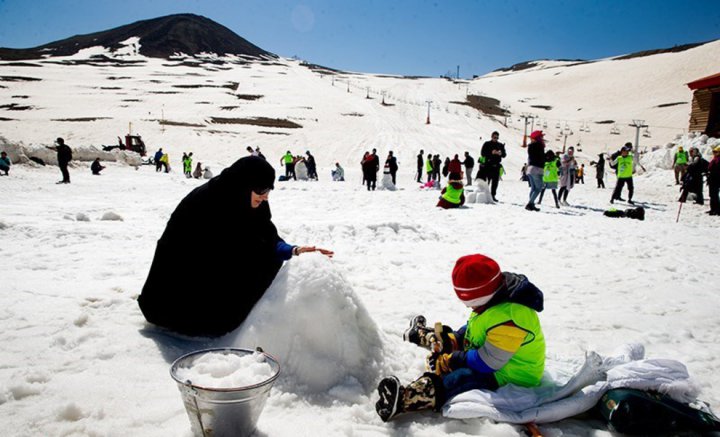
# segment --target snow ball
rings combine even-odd
[[[69,403],[63,407],[58,411],[57,416],[59,420],[72,421],[77,421],[81,419],[85,416],[81,408],[74,403]]]
[[[43,385],[41,384],[32,384],[20,383],[9,387],[8,390],[11,395],[13,399],[18,400],[31,396],[36,395],[42,393]]]
[[[123,217],[118,214],[114,212],[110,211],[111,212],[107,212],[102,216],[101,220],[106,221],[124,221]]]
[[[236,388],[250,386],[264,382],[271,378],[275,373],[272,367],[265,359],[264,355],[256,352],[251,354],[241,355],[229,352],[209,352],[194,360],[189,367],[177,367],[176,372],[177,378],[183,381],[189,381],[192,385],[208,388]]]
[[[82,213],[77,213],[75,219],[78,221],[89,222],[90,220],[90,219],[86,214]]]
[[[327,257],[317,254],[305,254],[286,263],[262,298],[255,306],[242,325],[234,332],[229,334],[231,343],[237,347],[252,348],[259,346],[278,359],[282,370],[279,385],[289,390],[311,394],[327,394],[328,390],[338,385],[371,388],[377,381],[382,361],[382,345],[378,328],[366,309],[349,284]]]
[[[82,314],[73,321],[73,324],[78,327],[81,327],[85,325],[88,321],[88,315],[86,314]]]

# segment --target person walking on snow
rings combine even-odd
[[[685,202],[688,194],[692,192],[695,196],[695,204],[704,205],[703,190],[703,175],[707,170],[708,166],[708,162],[700,155],[699,150],[695,147],[690,147],[690,160],[683,180],[682,193],[679,202]]]
[[[541,204],[546,189],[551,189],[555,203],[557,209],[560,207],[556,190],[558,186],[559,174],[559,160],[552,150],[548,150],[545,155],[545,162],[543,178],[543,188],[538,201],[538,205]]]
[[[68,169],[68,166],[72,159],[72,151],[70,147],[64,143],[64,139],[59,137],[55,140],[56,146],[47,146],[47,148],[53,150],[57,152],[57,160],[62,176],[62,180],[56,183],[59,184],[70,184],[70,177]]]
[[[591,166],[594,165],[596,166],[596,170],[597,188],[605,188],[604,179],[605,166],[605,162],[604,153],[599,153],[597,162],[593,161],[590,163]]]
[[[680,185],[681,181],[683,181],[688,165],[688,153],[684,150],[682,146],[679,146],[677,151],[673,157],[673,166],[676,185]]]
[[[396,185],[396,174],[398,170],[398,166],[396,157],[394,157],[393,152],[390,150],[386,159],[385,166],[389,169],[389,173],[391,176],[393,186]]]
[[[155,164],[156,168],[156,172],[160,172],[162,168],[162,164],[161,159],[163,155],[163,152],[161,147],[155,154],[153,159],[154,159]]]
[[[466,150],[464,153],[465,160],[464,158],[463,164],[465,168],[466,181],[468,186],[472,185],[472,174],[474,166],[474,159]]]
[[[560,189],[558,195],[561,205],[568,206],[567,199],[569,192],[574,186],[576,177],[577,163],[574,156],[574,147],[570,146],[566,154],[564,154],[561,160],[561,166]]]
[[[491,134],[491,140],[484,143],[481,150],[481,157],[484,158],[483,169],[483,177],[491,186],[491,192],[493,201],[497,202],[496,195],[501,174],[502,160],[506,156],[505,145],[499,142],[499,133],[496,131]]]
[[[610,203],[614,203],[615,200],[622,200],[621,196],[623,187],[627,184],[628,188],[628,203],[633,204],[632,198],[634,190],[634,186],[632,176],[635,172],[634,168],[633,157],[630,151],[632,148],[632,143],[628,142],[622,148],[619,155],[611,163],[616,167],[617,175],[617,183],[611,198]]]
[[[584,164],[581,164],[579,168],[577,170],[577,178],[576,183],[579,183],[584,184],[584,177],[585,173]]]
[[[424,149],[423,151],[422,148],[417,156],[416,168],[417,166],[417,181],[418,183],[422,183],[422,172],[424,164],[424,158],[423,160],[424,153]]]
[[[403,339],[431,351],[426,360],[427,373],[404,387],[396,376],[383,378],[377,387],[379,398],[376,404],[376,412],[385,423],[402,413],[426,410],[439,411],[448,400],[461,393],[476,389],[494,391],[507,384],[529,387],[538,387],[544,372],[546,347],[544,336],[538,315],[544,308],[543,293],[523,275],[509,272],[501,272],[499,265],[489,257],[479,254],[462,256],[456,263],[452,273],[452,282],[457,297],[472,311],[466,324],[456,331],[439,323],[427,328],[425,316],[414,317]]]
[[[438,204],[436,206],[446,209],[457,208],[464,204],[465,202],[464,190],[462,182],[462,174],[455,172],[449,174],[449,178],[448,185],[442,189]]]
[[[543,178],[545,162],[545,148],[544,135],[542,131],[538,130],[530,133],[531,142],[528,146],[528,160],[526,169],[526,173],[530,186],[529,201],[525,209],[531,211],[540,211],[535,205],[535,201],[542,190],[543,184]]]

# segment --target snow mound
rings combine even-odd
[[[124,221],[123,217],[116,213],[111,211],[104,213],[102,217],[101,218],[102,221]]]
[[[283,267],[263,297],[255,306],[243,324],[232,335],[237,335],[231,343],[235,347],[254,349],[257,345],[278,359],[281,369],[279,385],[287,390],[309,394],[323,394],[334,387],[358,390],[360,385],[368,391],[377,380],[382,359],[382,346],[378,328],[348,282],[338,271],[330,260],[321,255],[308,254],[293,259]]]
[[[89,216],[87,214],[80,212],[78,214],[77,212],[75,219],[77,220],[75,221],[80,221],[89,222],[90,220]]]
[[[709,137],[703,134],[689,133],[678,137],[673,141],[669,142],[664,148],[660,148],[651,152],[641,155],[640,160],[641,164],[649,170],[655,168],[669,170],[673,169],[673,160],[678,148],[682,146],[687,153],[691,147],[696,147],[702,156],[709,161],[712,159],[712,149],[720,144],[720,139]]]

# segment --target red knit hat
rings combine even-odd
[[[461,257],[457,261],[452,273],[453,286],[458,297],[465,305],[471,308],[479,307],[489,302],[494,295],[500,288],[503,284],[504,278],[498,264],[492,259],[480,254],[474,254]]]
[[[530,135],[530,137],[532,140],[536,140],[544,137],[544,133],[540,130],[535,130],[537,131],[533,131]]]

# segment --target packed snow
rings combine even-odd
[[[264,354],[257,352],[245,354],[229,352],[207,352],[187,363],[182,363],[175,369],[175,375],[178,380],[197,386],[205,388],[226,389],[236,389],[255,385],[267,381],[275,375],[273,367],[267,362]]]
[[[674,147],[703,141],[677,128],[644,144],[659,148],[644,155],[646,172],[636,177],[636,202],[646,208],[646,221],[604,218],[615,176],[605,175],[606,189],[595,189],[594,170],[586,165],[585,184],[578,184],[567,197],[571,206],[555,209],[546,198],[538,214],[524,210],[529,188],[518,176],[526,155],[517,118],[506,129],[499,120],[450,103],[465,98],[465,86],[442,79],[410,79],[362,75],[320,75],[292,60],[196,67],[181,66],[178,61],[149,60],[142,66],[124,67],[46,64],[39,67],[0,65],[5,76],[37,77],[40,81],[3,82],[0,98],[29,105],[34,109],[3,112],[2,133],[19,154],[47,159],[48,166],[16,162],[0,183],[4,195],[0,229],[3,276],[0,304],[2,363],[0,367],[0,418],[8,435],[190,436],[190,426],[180,394],[168,371],[172,362],[185,353],[215,347],[262,348],[279,360],[282,371],[258,422],[259,435],[473,435],[496,436],[522,435],[522,427],[479,419],[448,419],[431,412],[403,416],[385,425],[374,412],[375,386],[383,376],[396,375],[405,384],[424,372],[424,351],[401,340],[410,318],[418,314],[459,328],[469,313],[454,295],[449,275],[458,256],[481,252],[497,260],[503,270],[525,273],[545,294],[545,310],[540,315],[548,347],[548,375],[566,375],[581,366],[588,350],[606,354],[629,341],[644,345],[647,358],[668,358],[684,362],[703,399],[720,411],[718,346],[720,340],[717,223],[700,205],[684,204],[679,218],[675,178],[662,162]],[[117,143],[116,137],[127,133],[129,121],[133,132],[141,132],[151,153],[163,146],[177,170],[181,153],[190,151],[216,174],[246,153],[246,146],[259,147],[281,175],[280,157],[289,149],[296,155],[309,150],[317,158],[319,181],[277,182],[269,200],[278,232],[289,244],[314,245],[336,251],[332,259],[306,253],[287,262],[266,294],[241,327],[219,339],[183,337],[145,323],[136,302],[152,260],[156,242],[178,201],[205,180],[187,179],[178,171],[156,172],[154,166],[107,158],[102,176],[90,175],[91,147]],[[657,103],[691,97],[683,82],[717,72],[719,41],[686,52],[650,57],[483,77],[472,83],[492,96],[511,102],[523,93],[520,83],[532,84],[534,102],[555,106],[562,118],[600,87],[613,95],[581,104],[599,117],[612,113],[617,120],[638,117],[686,126],[688,106],[654,108],[642,91],[627,102],[620,98],[634,86],[627,71],[643,78]],[[440,191],[415,183],[415,157],[420,149],[445,156],[468,150],[477,159],[481,144],[496,129],[509,150],[496,204],[471,203],[457,210],[435,209]],[[392,149],[400,162],[397,190],[368,191],[361,184],[359,164],[362,153],[376,146],[382,159]],[[610,435],[598,420],[571,419],[541,426],[544,435]],[[56,137],[64,137],[79,158],[70,166],[72,184],[55,185],[60,175],[47,148]],[[289,119],[304,126],[297,129],[214,123],[212,117],[261,117]],[[192,260],[205,255],[202,228],[188,234],[186,263],[177,266],[177,275],[196,275]],[[543,86],[542,74],[558,79],[580,72],[591,78],[559,94],[555,85]],[[586,164],[605,148],[601,137],[578,156]],[[608,144],[608,152],[635,138],[627,129]],[[329,176],[337,161],[345,168],[345,182],[333,182]],[[665,70],[686,71],[668,85]],[[467,187],[476,200],[485,187]],[[218,87],[229,82],[238,83],[237,90]],[[432,124],[424,124],[429,100]],[[209,85],[197,88],[177,88],[173,85]],[[93,121],[57,121],[90,117]],[[237,96],[262,95],[249,101]],[[160,124],[161,119],[186,125]]]

